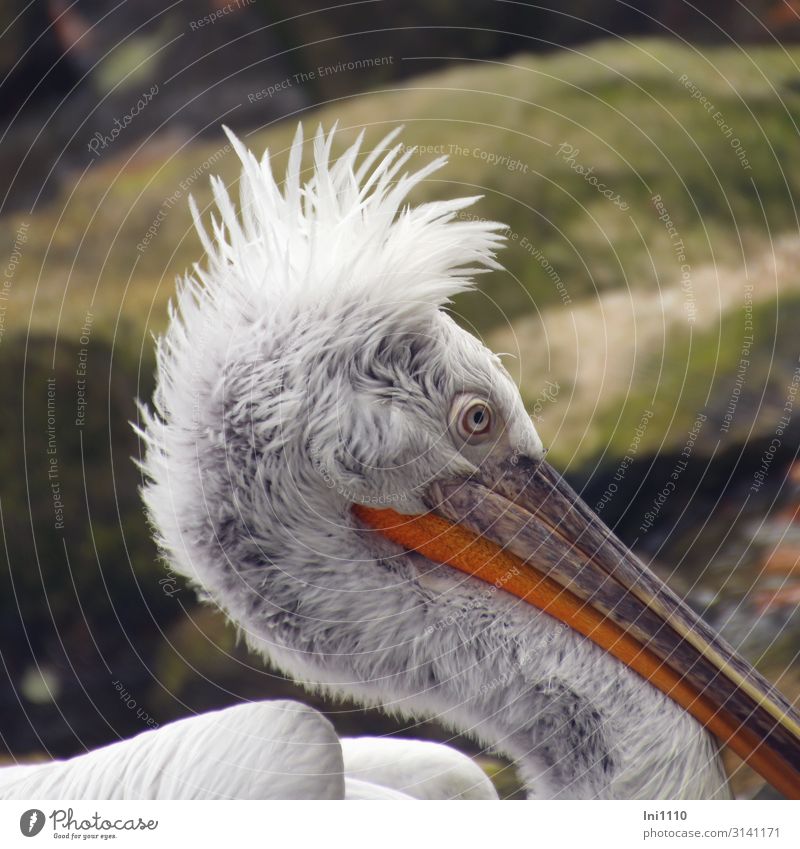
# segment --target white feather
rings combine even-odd
[[[296,702],[276,701],[246,704],[187,718],[68,760],[0,769],[0,799],[346,799],[497,798],[487,778],[468,757],[435,743],[375,738],[339,739],[329,721],[312,709]]]

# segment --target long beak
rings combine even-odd
[[[699,618],[624,545],[548,463],[522,457],[486,462],[474,477],[434,482],[425,496],[430,513],[409,517],[390,510],[354,505],[354,512],[363,522],[390,539],[437,562],[446,563],[509,592],[558,619],[603,648],[681,705],[788,798],[800,798],[800,719],[786,699]]]

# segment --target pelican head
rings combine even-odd
[[[220,179],[211,180],[217,211],[209,232],[192,206],[208,263],[182,280],[167,332],[159,343],[154,411],[143,410],[145,502],[165,558],[235,621],[252,647],[301,683],[406,716],[434,718],[513,758],[532,797],[722,797],[728,792],[715,737],[729,744],[787,792],[797,792],[797,719],[783,699],[695,616],[611,533],[545,461],[543,447],[512,378],[495,355],[444,311],[452,296],[472,288],[475,273],[495,267],[504,226],[459,215],[476,197],[405,206],[407,193],[444,164],[440,159],[410,175],[403,170],[412,154],[390,136],[367,154],[360,139],[333,162],[333,132],[314,138],[312,172],[301,171],[302,135],[298,129],[282,189],[273,178],[267,153],[259,161],[230,135],[242,165],[238,212]]]

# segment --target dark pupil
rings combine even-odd
[[[484,419],[484,410],[479,408],[474,411],[472,417],[473,423],[476,427],[481,425]]]

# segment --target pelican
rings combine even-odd
[[[208,262],[184,277],[157,352],[157,387],[152,408],[141,407],[145,505],[164,558],[237,625],[250,647],[304,686],[410,718],[433,718],[513,760],[530,798],[726,798],[730,792],[719,750],[727,744],[786,796],[800,796],[800,723],[790,704],[624,546],[545,460],[545,448],[501,359],[454,321],[446,309],[454,295],[471,290],[477,273],[498,267],[504,226],[459,214],[477,197],[407,205],[407,194],[444,164],[444,157],[410,173],[405,169],[413,154],[390,133],[374,150],[363,152],[363,135],[336,160],[331,154],[335,131],[314,136],[312,173],[302,171],[303,135],[298,127],[282,189],[273,176],[268,152],[258,159],[228,133],[242,166],[238,210],[219,177],[211,179],[216,209],[208,229],[194,202],[191,210]],[[146,750],[152,760],[183,750],[201,772],[206,741],[217,735],[231,759],[209,758],[208,773],[241,770],[256,762],[269,776],[257,791],[272,797],[492,797],[485,780],[451,750],[398,741],[339,741],[320,717],[297,703],[267,704],[186,720],[119,744],[124,757],[91,753],[66,764],[11,768],[1,793],[67,786],[47,776],[94,772],[113,779]],[[313,750],[327,747],[332,759],[321,771],[338,776],[333,790],[303,768]],[[141,795],[183,792],[153,779],[123,791]],[[240,737],[265,743],[259,758],[234,743]]]

